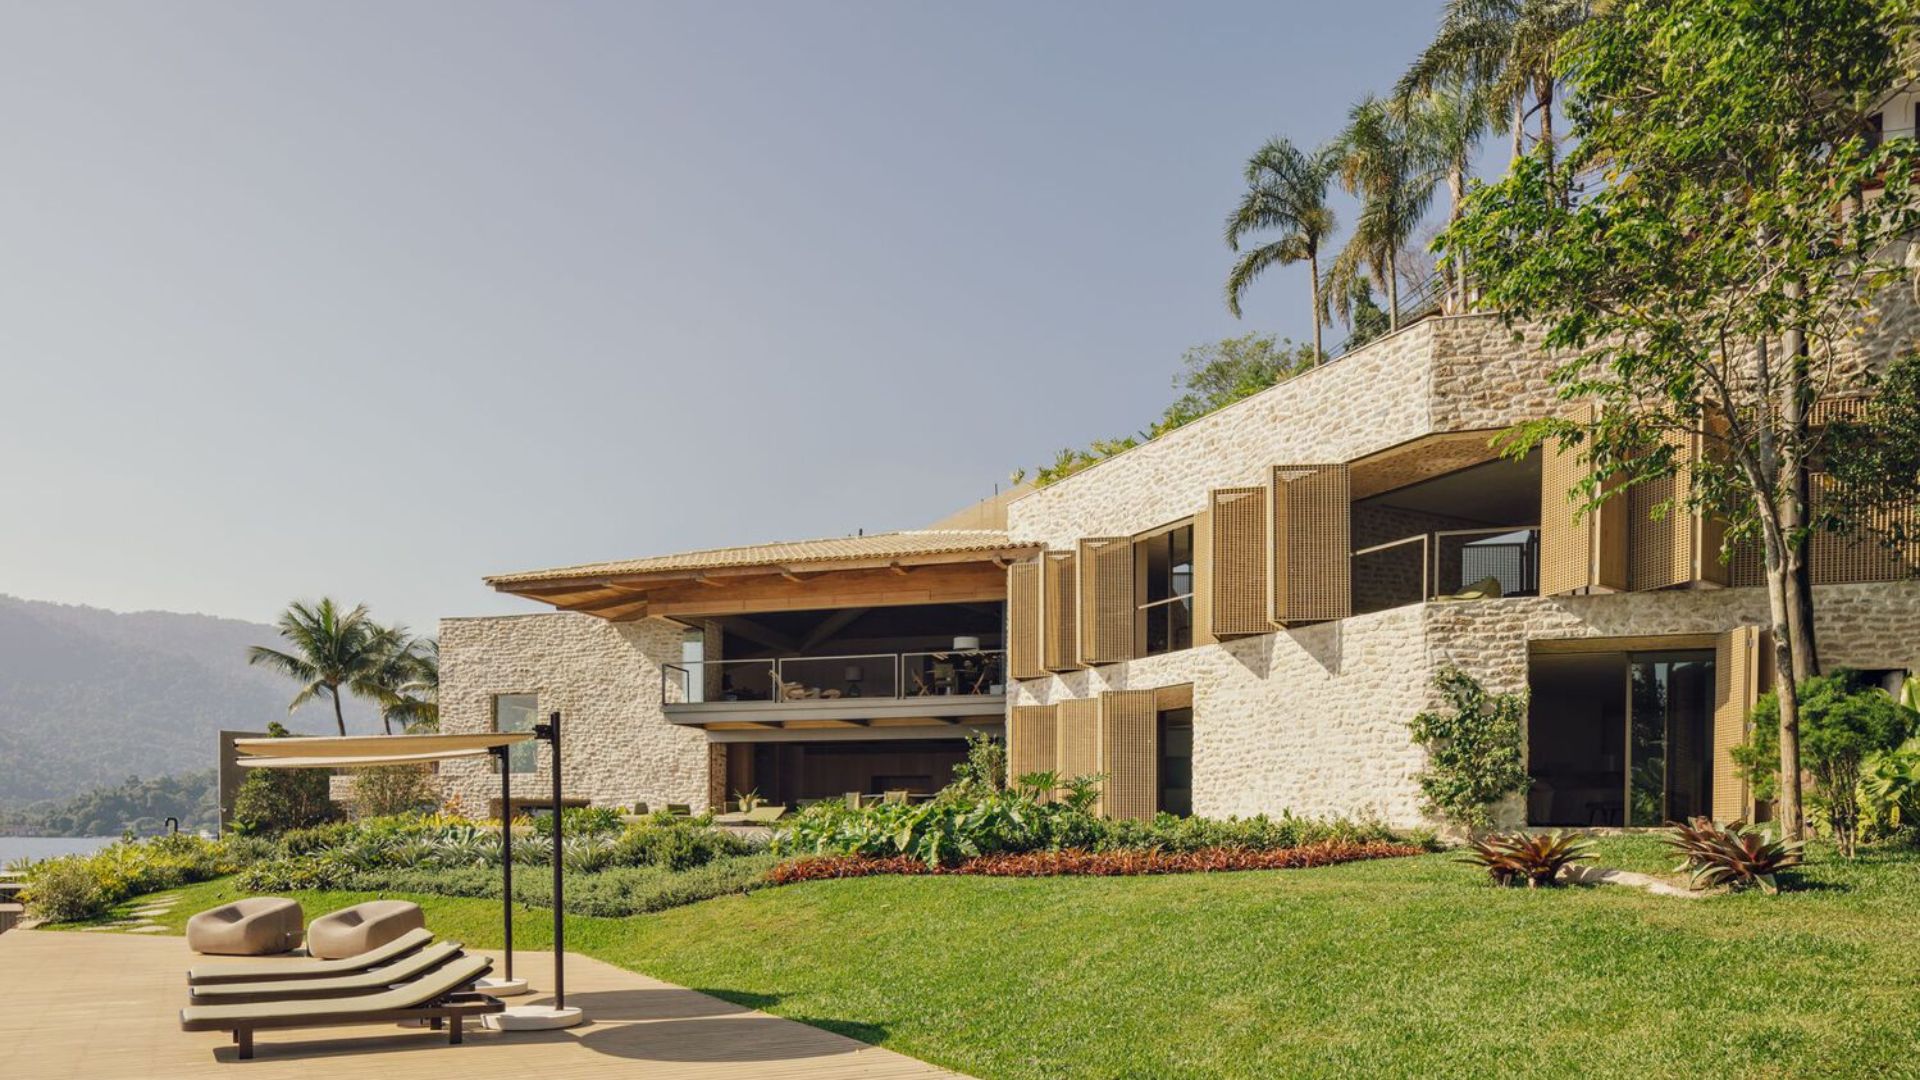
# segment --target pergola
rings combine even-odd
[[[485,1018],[489,1026],[523,1030],[574,1026],[582,1020],[582,1010],[565,1005],[564,950],[563,840],[560,714],[555,712],[531,731],[494,733],[248,738],[234,740],[239,766],[251,768],[330,769],[393,765],[426,764],[485,755],[495,757],[501,775],[504,961],[504,979],[483,981],[482,989],[502,996],[526,993],[526,983],[513,976],[511,772],[507,758],[511,747],[536,740],[550,743],[553,822],[552,894],[555,990],[553,1006],[517,1006]]]

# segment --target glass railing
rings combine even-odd
[[[1003,650],[956,650],[699,661],[662,665],[662,701],[670,705],[722,702],[770,702],[872,698],[893,699],[929,696],[995,696],[1005,692],[1005,666]]]

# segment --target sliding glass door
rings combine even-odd
[[[1704,652],[1629,654],[1628,661],[1629,692],[1626,793],[1629,826],[1652,827],[1711,813],[1711,726],[1714,686],[1714,653]]]

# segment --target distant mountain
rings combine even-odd
[[[246,647],[280,640],[271,626],[209,616],[152,611],[128,613],[0,596],[0,806],[67,798],[135,776],[146,778],[205,770],[215,763],[215,733],[222,728],[260,730],[277,718],[297,732],[321,734],[335,730],[330,704],[314,702],[288,719],[285,706],[298,688],[282,676],[246,664]],[[365,703],[346,701],[348,730],[371,731],[378,727],[377,714]]]

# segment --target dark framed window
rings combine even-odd
[[[500,694],[493,697],[493,728],[497,733],[531,731],[538,717],[538,696],[533,694]],[[508,753],[508,768],[515,774],[535,772],[537,757],[537,741],[528,741],[510,746]]]
[[[1189,706],[1161,711],[1158,715],[1159,777],[1158,811],[1184,817],[1192,814],[1192,771],[1193,737],[1192,710]]]
[[[1135,541],[1134,563],[1136,570],[1136,636],[1140,655],[1152,655],[1189,648],[1192,644],[1193,569],[1193,528],[1190,522],[1173,526]]]

